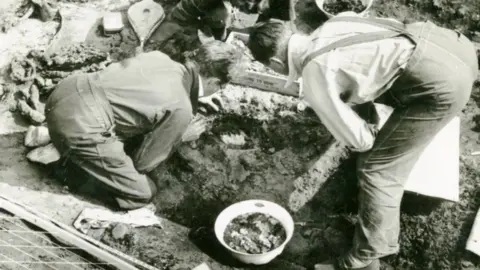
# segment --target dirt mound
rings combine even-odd
[[[47,56],[41,51],[31,51],[27,57],[31,59],[36,63],[37,75],[35,78],[35,82],[42,94],[46,95],[51,91],[52,91],[58,82],[74,73],[88,73],[98,71],[104,68],[110,61],[109,55],[92,46],[81,44],[73,44],[62,48],[58,51],[51,55]]]

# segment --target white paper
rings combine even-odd
[[[476,216],[474,224],[471,232],[467,241],[466,249],[478,255],[480,255],[480,211],[478,211]]]

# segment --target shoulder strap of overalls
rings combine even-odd
[[[325,23],[338,22],[353,22],[364,23],[381,27],[387,29],[386,31],[380,31],[368,33],[361,34],[345,38],[334,42],[326,46],[315,51],[306,57],[302,64],[302,68],[305,68],[308,63],[315,58],[321,55],[330,51],[338,48],[345,47],[357,44],[369,42],[378,40],[390,38],[401,35],[408,35],[404,24],[397,22],[384,19],[373,18],[351,17],[333,17]]]

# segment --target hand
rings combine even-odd
[[[190,142],[199,139],[200,135],[204,133],[206,130],[206,123],[205,119],[201,118],[196,118],[191,122],[182,136],[182,142]]]
[[[218,93],[214,93],[214,94],[207,96],[206,96],[199,98],[199,103],[204,104],[202,105],[207,105],[212,108],[215,112],[217,112],[222,108],[224,107],[223,101]],[[214,102],[215,100],[218,104],[218,105]],[[220,109],[219,107],[220,105]]]

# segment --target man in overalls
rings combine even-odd
[[[205,122],[191,121],[197,109],[199,100],[202,96],[208,101],[208,96],[217,91],[234,76],[236,66],[242,55],[232,46],[219,41],[213,41],[203,45],[187,63],[183,65],[173,61],[166,55],[157,51],[142,54],[118,63],[113,63],[104,70],[94,73],[73,75],[60,82],[47,101],[45,110],[48,127],[52,142],[62,155],[64,160],[71,162],[93,179],[99,191],[107,191],[108,196],[102,199],[113,201],[121,210],[132,210],[148,205],[157,190],[151,172],[164,162],[181,142],[195,140],[205,129]],[[133,138],[140,138],[140,143],[129,156],[124,149],[124,143]],[[79,180],[86,181],[86,177]]]
[[[291,82],[302,76],[304,97],[334,137],[359,153],[357,167],[359,190],[359,217],[351,250],[337,260],[315,265],[317,270],[336,269],[379,269],[379,258],[396,253],[398,248],[400,204],[407,178],[419,156],[433,138],[467,104],[478,69],[478,64],[474,46],[467,38],[457,32],[439,27],[430,22],[404,24],[392,19],[363,18],[346,13],[327,21],[309,36],[294,33],[282,22],[271,21],[257,24],[251,32],[248,46],[257,60],[279,72],[288,75]],[[383,127],[379,128],[374,121],[366,121],[352,109],[353,105],[366,104],[376,100],[394,107],[394,111]]]

